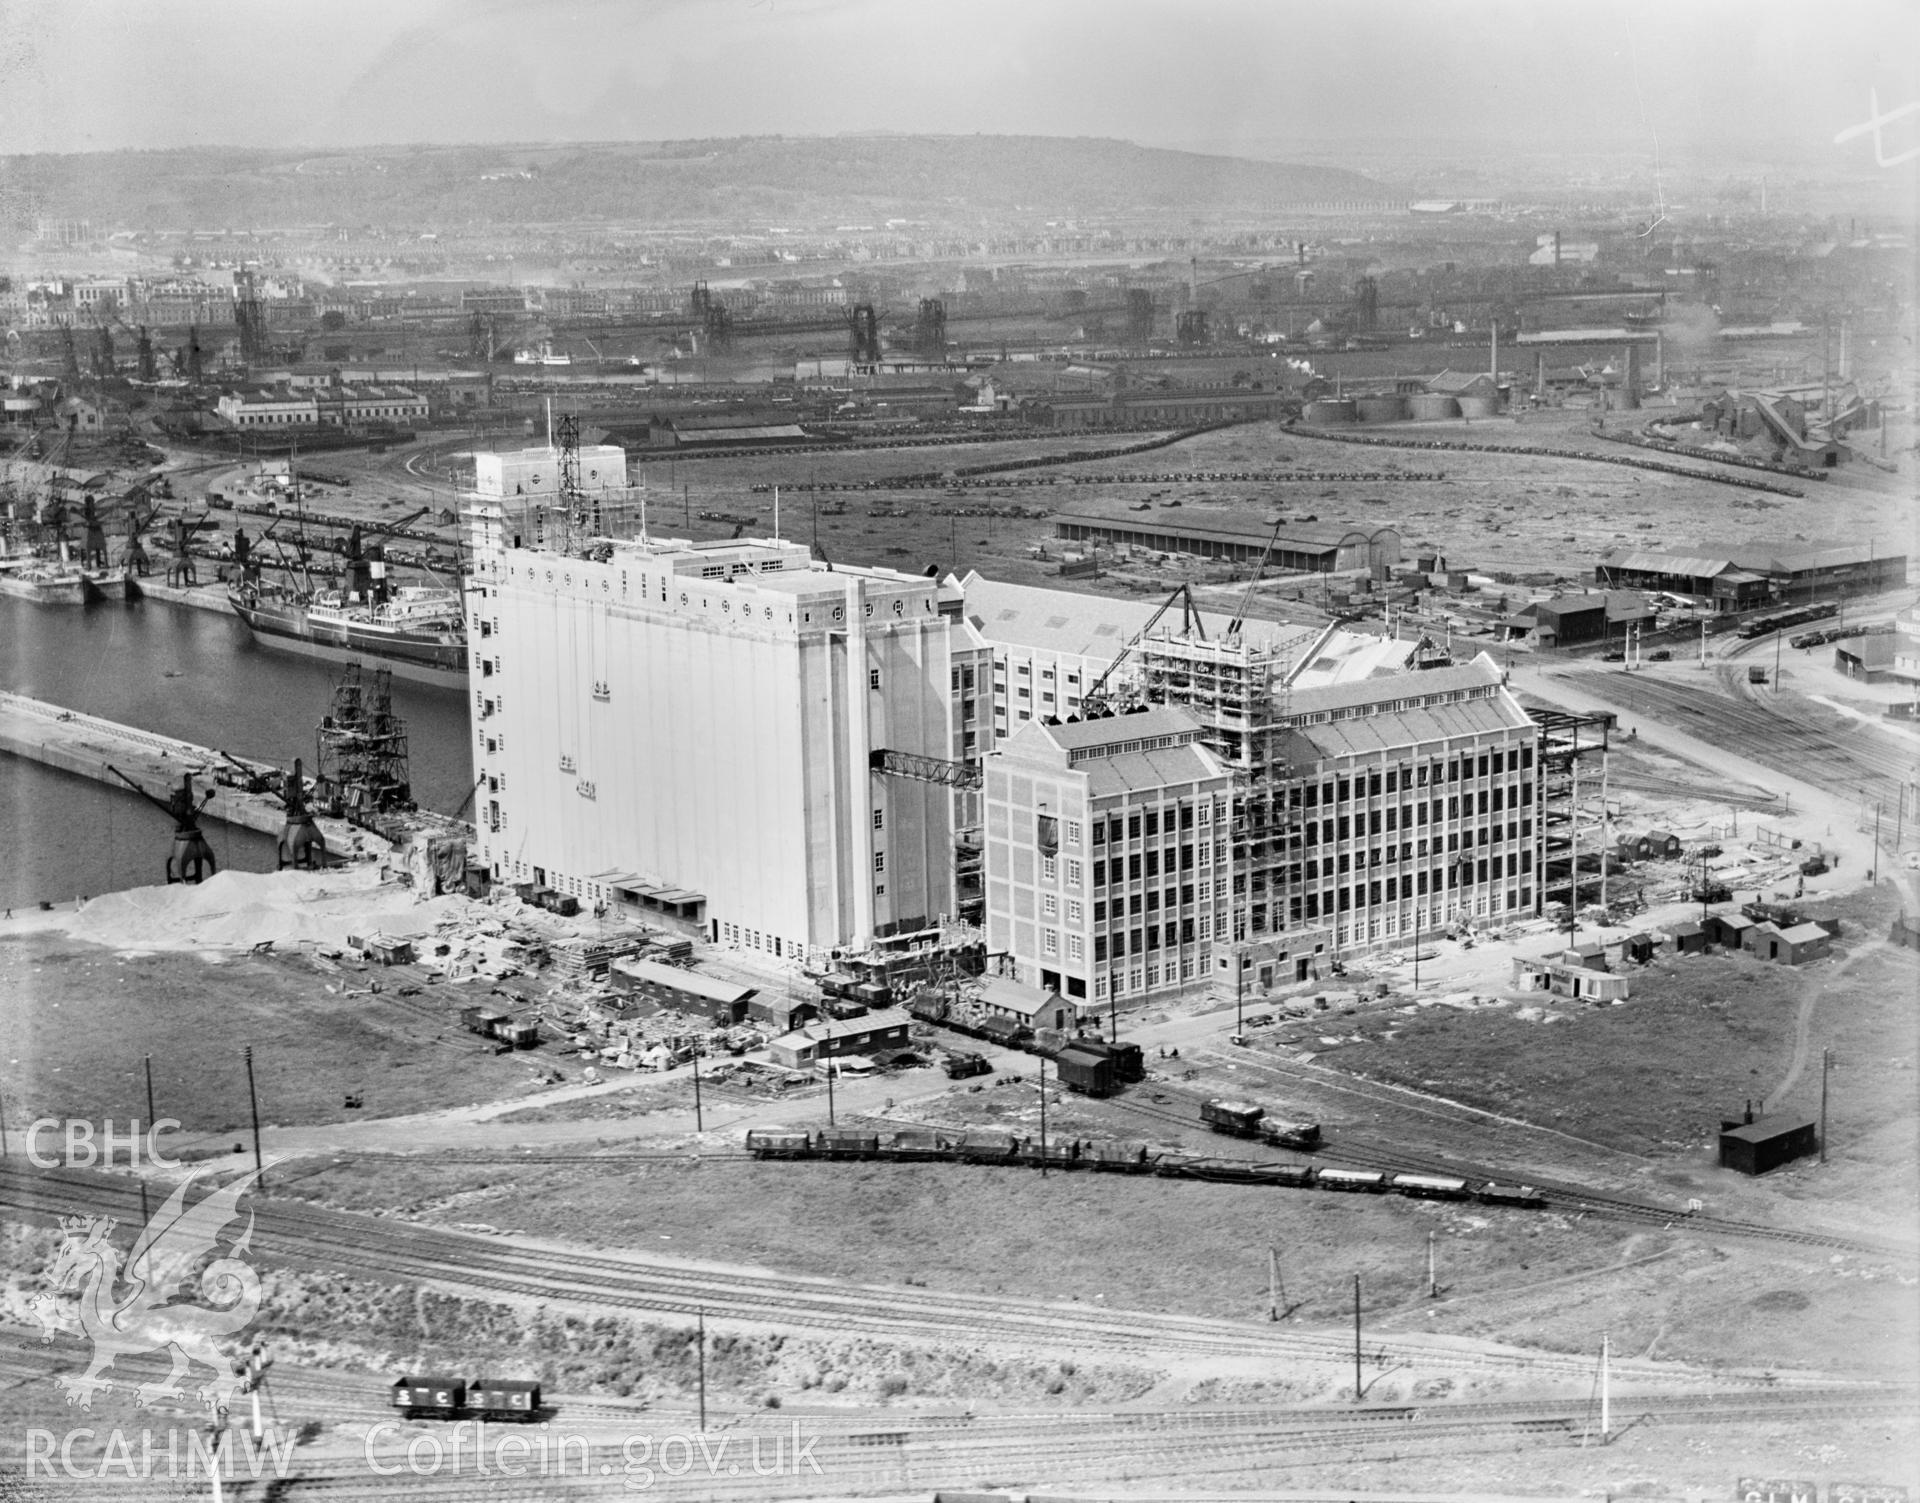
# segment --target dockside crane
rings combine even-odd
[[[164,802],[109,763],[106,769],[156,808],[174,820],[175,827],[165,869],[166,883],[196,884],[217,871],[216,857],[199,829],[199,816],[218,790],[210,789],[195,803],[191,772],[182,775],[180,786]]]

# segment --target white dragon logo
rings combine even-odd
[[[183,1394],[179,1383],[195,1360],[212,1369],[215,1377],[196,1392],[215,1414],[229,1406],[240,1379],[214,1343],[239,1331],[254,1319],[262,1297],[258,1273],[242,1259],[250,1248],[253,1218],[225,1254],[200,1267],[207,1255],[217,1251],[219,1233],[238,1217],[235,1203],[260,1172],[255,1169],[188,1206],[186,1196],[199,1171],[182,1182],[142,1231],[126,1264],[123,1290],[119,1250],[108,1240],[118,1222],[103,1216],[61,1218],[63,1239],[46,1277],[53,1293],[39,1295],[34,1311],[48,1343],[62,1330],[91,1339],[94,1357],[84,1374],[57,1376],[69,1403],[91,1410],[94,1392],[113,1387],[102,1374],[119,1356],[171,1350],[172,1368],[164,1381],[138,1385],[134,1396],[141,1407]],[[197,1289],[205,1304],[170,1302],[185,1289],[198,1268]],[[79,1283],[77,1312],[62,1312],[58,1297]]]

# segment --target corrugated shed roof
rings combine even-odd
[[[1735,567],[1730,557],[1713,557],[1702,554],[1685,554],[1648,551],[1619,551],[1601,555],[1601,564],[1612,568],[1699,578],[1710,578]]]
[[[1274,536],[1274,520],[1255,516],[1190,516],[1112,517],[1092,513],[1062,512],[1051,518],[1057,524],[1077,524],[1148,533],[1189,536],[1263,546]],[[1362,543],[1380,532],[1395,530],[1389,527],[1336,524],[1325,526],[1289,523],[1284,526],[1275,542],[1276,547],[1331,550],[1346,542]]]

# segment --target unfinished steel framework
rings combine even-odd
[[[1543,835],[1541,862],[1541,903],[1565,903],[1575,917],[1586,896],[1597,897],[1604,888],[1603,866],[1607,856],[1601,841],[1595,840],[1590,850],[1581,848],[1576,813],[1584,781],[1587,791],[1597,794],[1601,790],[1609,731],[1616,718],[1610,713],[1583,714],[1537,708],[1528,711],[1539,729],[1540,804],[1539,813]],[[1583,776],[1582,758],[1590,763]]]
[[[361,663],[349,662],[335,686],[330,708],[317,730],[316,784],[322,801],[338,809],[349,819],[412,809],[406,728],[392,708],[391,671],[384,668],[373,669],[370,679],[363,676]]]
[[[1301,836],[1297,818],[1298,791],[1292,785],[1289,654],[1280,647],[1249,644],[1237,635],[1213,639],[1191,632],[1176,634],[1169,631],[1141,640],[1135,648],[1141,693],[1148,703],[1180,705],[1202,723],[1201,742],[1230,769],[1234,778],[1231,858],[1235,899],[1233,942],[1238,945],[1288,926],[1286,870],[1299,859]]]

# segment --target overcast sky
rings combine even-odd
[[[1675,159],[1829,148],[1835,133],[1865,118],[1870,87],[1886,111],[1919,99],[1920,0],[1435,0],[795,0],[0,0],[0,153],[210,144],[309,148],[406,142],[672,138],[881,130],[1092,135],[1283,157],[1293,141],[1323,157],[1344,140],[1397,136],[1526,150],[1661,151]],[[1920,136],[1920,115],[1888,128],[1908,145]]]

